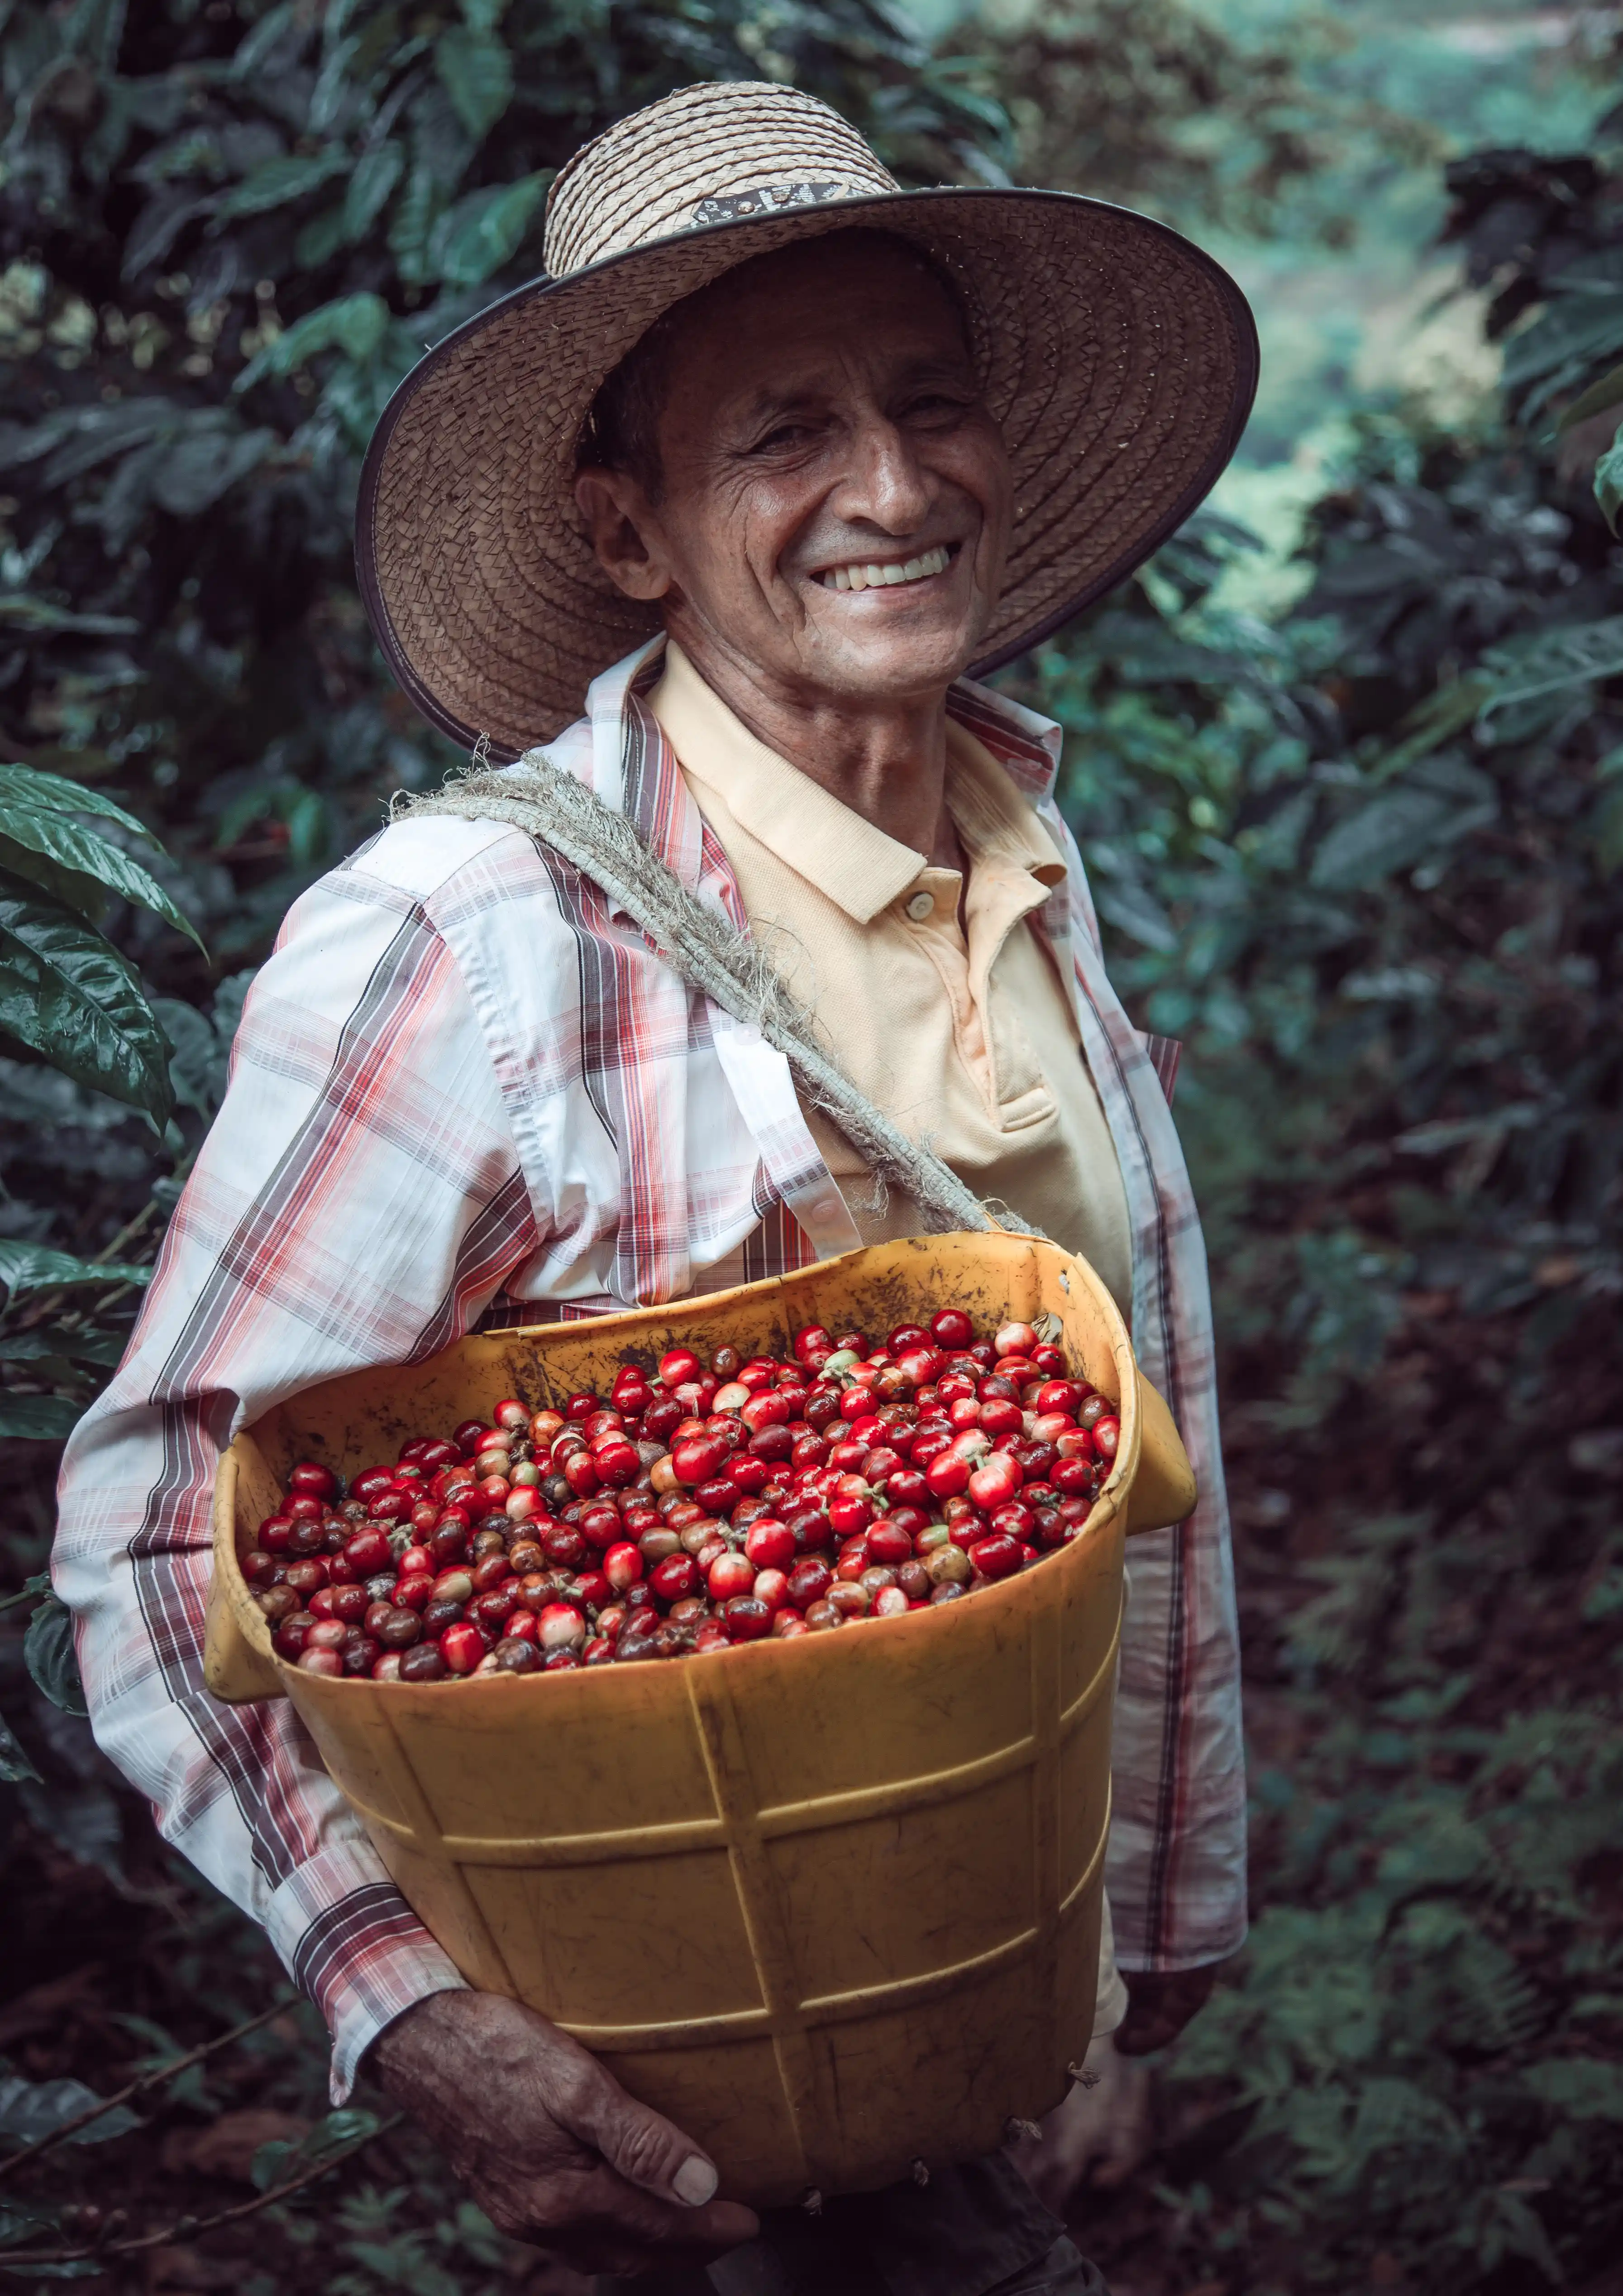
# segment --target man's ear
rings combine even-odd
[[[642,601],[660,600],[672,588],[673,576],[665,558],[660,524],[638,483],[626,473],[599,466],[587,466],[579,472],[575,481],[575,500],[589,532],[596,558],[611,580],[625,594]]]

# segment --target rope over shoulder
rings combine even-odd
[[[653,851],[625,815],[603,804],[582,782],[533,749],[509,769],[472,772],[430,794],[394,798],[390,821],[429,816],[508,822],[556,852],[626,911],[673,970],[743,1026],[754,1027],[787,1060],[806,1098],[837,1126],[880,1183],[909,1197],[930,1228],[939,1232],[1007,1230],[1041,1234],[1004,1210],[996,1218],[938,1155],[910,1139],[863,1095],[818,1043],[813,1016],[785,984],[764,952],[719,912],[698,899]]]

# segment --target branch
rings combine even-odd
[[[403,2123],[406,2116],[398,2112],[369,2133],[332,2151],[299,2174],[251,2200],[203,2218],[184,2216],[160,2230],[135,2237],[74,2248],[53,2250],[0,2250],[0,2269],[64,2264],[152,2250],[180,2238],[188,2239],[244,2218],[291,2195]]]
[[[210,2054],[249,2035],[292,2006],[295,1997],[288,1997],[224,2034],[142,2077],[63,2123],[45,2136],[29,2144],[0,2162],[0,2181],[10,2176],[13,2170],[63,2143],[119,2105],[168,2080]]]

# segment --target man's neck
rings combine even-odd
[[[963,870],[964,858],[945,801],[947,725],[945,693],[886,704],[781,693],[723,652],[690,642],[684,633],[682,645],[695,671],[758,741],[888,836],[923,855],[933,866]]]

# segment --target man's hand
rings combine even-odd
[[[579,2270],[627,2276],[659,2264],[696,2266],[755,2235],[758,2219],[745,2207],[715,2200],[717,2173],[706,2156],[668,2120],[633,2100],[586,2050],[542,2015],[502,1997],[460,1989],[430,1996],[397,2020],[374,2043],[370,2058],[388,2092],[420,2120],[482,2209],[502,2233],[537,2243]]]
[[[1117,2054],[1112,2035],[1102,2035],[1092,2041],[1084,2062],[1090,2082],[1077,2081],[1062,2102],[1042,2120],[1040,2138],[1021,2138],[1007,2148],[1014,2164],[1042,2202],[1062,2218],[1079,2187],[1103,2190],[1118,2188],[1138,2169],[1153,2147],[1150,2070]]]
[[[1218,1964],[1210,1964],[1179,1972],[1159,1973],[1122,1972],[1129,1996],[1128,2013],[1114,2037],[1117,2050],[1125,2056],[1147,2054],[1170,2045],[1206,2002],[1212,1988]]]

